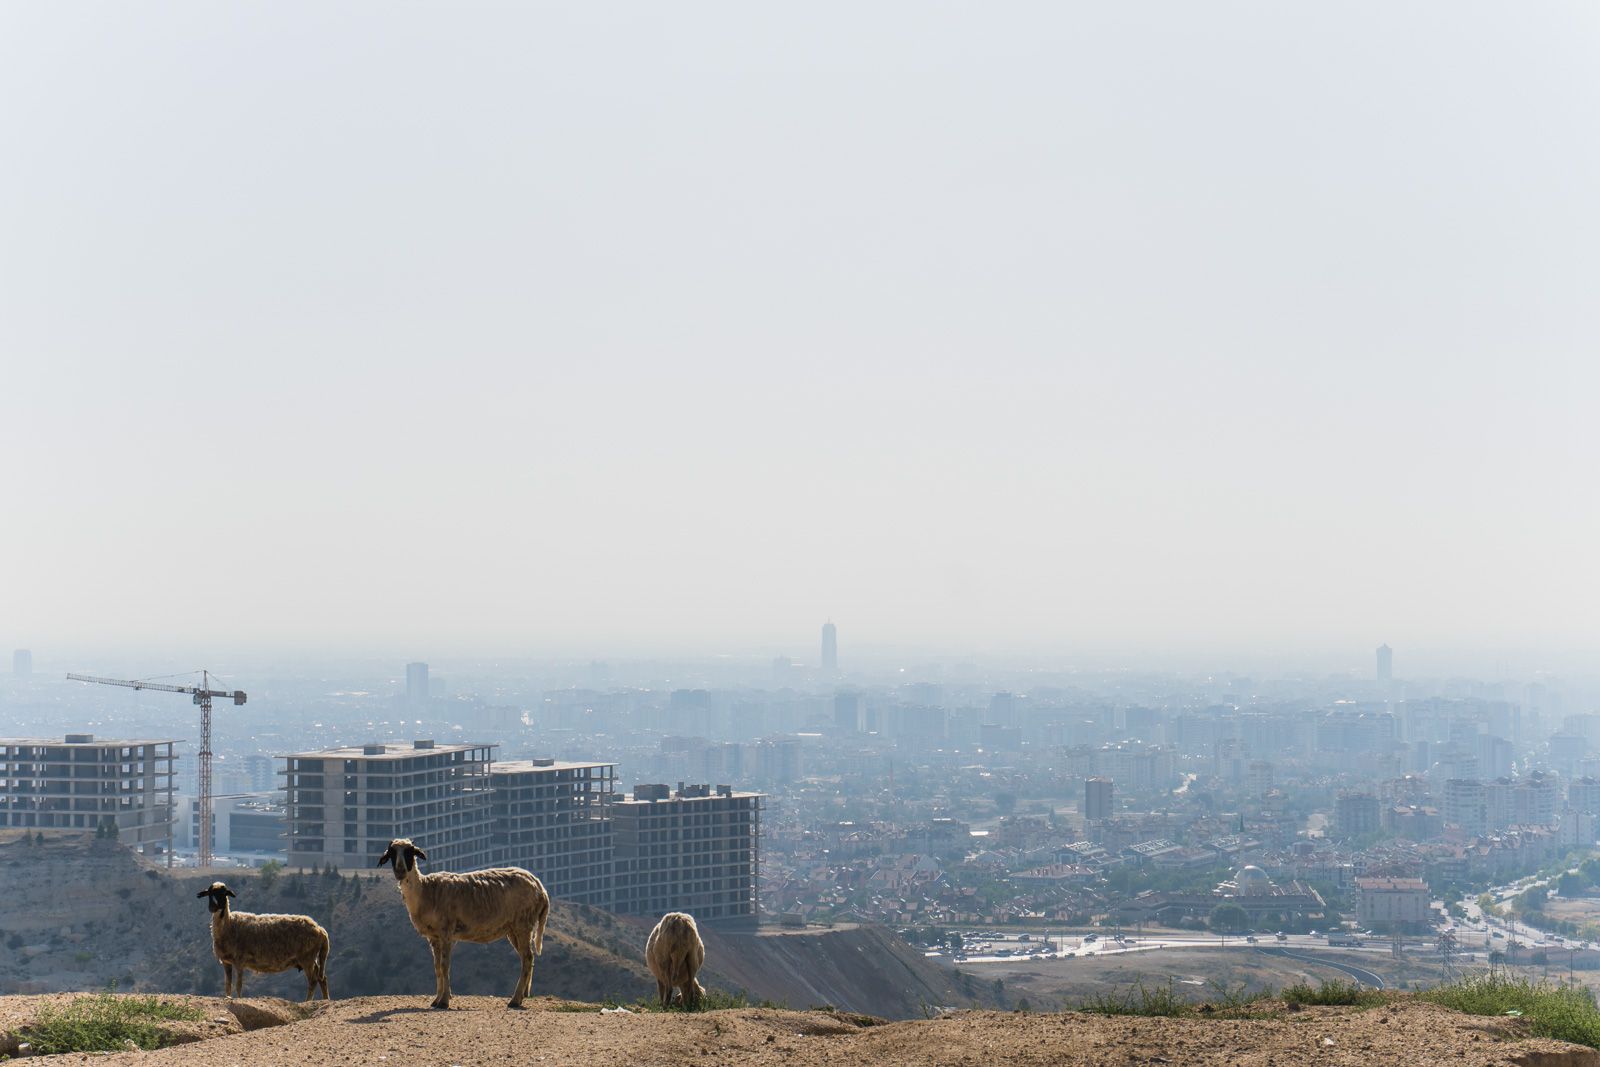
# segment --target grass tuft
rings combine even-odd
[[[205,1017],[204,1010],[189,1004],[170,1001],[151,996],[119,996],[103,993],[77,998],[62,1006],[42,1009],[36,1021],[22,1032],[23,1038],[31,1044],[35,1055],[52,1055],[65,1053],[123,1051],[130,1043],[143,1050],[157,1049],[173,1043],[171,1036],[155,1024],[176,1021],[199,1021]]]
[[[1600,1049],[1600,1009],[1589,991],[1579,987],[1567,987],[1498,975],[1477,975],[1421,992],[1420,998],[1463,1013],[1484,1016],[1500,1016],[1519,1012],[1533,1036],[1546,1037]]]

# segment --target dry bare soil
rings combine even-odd
[[[924,1065],[1135,1065],[1322,1065],[1356,1067],[1374,1063],[1449,1064],[1459,1067],[1600,1067],[1600,1053],[1576,1046],[1521,1037],[1519,1020],[1468,1017],[1415,1001],[1368,1009],[1311,1008],[1247,1020],[1113,1018],[1076,1014],[957,1012],[929,1020],[893,1023],[832,1012],[732,1009],[696,1014],[622,1014],[553,999],[529,1000],[529,1010],[509,1011],[499,999],[463,996],[449,1012],[429,1011],[422,998],[385,996],[335,1000],[306,1018],[244,1032],[227,1023],[205,1041],[150,1052],[58,1057],[51,1061],[151,1067],[345,1067],[353,1063],[399,1067],[417,1064],[460,1065],[540,1064],[591,1067],[700,1064],[809,1066],[825,1064]],[[0,1021],[11,1026],[27,1015],[29,998],[0,998]],[[225,1019],[227,1006],[211,1000],[206,1013]]]

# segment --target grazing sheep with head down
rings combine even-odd
[[[247,969],[262,973],[278,973],[293,967],[303,972],[308,984],[306,1000],[312,1000],[319,987],[324,1000],[330,999],[326,974],[330,942],[327,930],[305,915],[258,914],[234,912],[228,901],[237,895],[219,880],[196,896],[209,898],[214,955],[224,967],[226,995],[230,998],[242,995],[243,977]]]
[[[695,977],[704,962],[705,949],[694,919],[686,913],[675,912],[664,915],[648,937],[646,948],[647,964],[657,983],[662,1008],[669,1007],[676,991],[681,990],[685,1007],[693,1011],[705,991]]]
[[[422,875],[415,862],[428,856],[408,839],[394,839],[378,861],[379,867],[390,862],[413,926],[428,942],[433,955],[437,991],[431,1007],[448,1008],[451,996],[449,980],[450,958],[455,940],[486,944],[505,936],[521,958],[522,972],[509,1006],[519,1009],[530,990],[535,956],[542,952],[542,938],[549,911],[549,896],[538,879],[517,866],[464,873],[438,872]]]

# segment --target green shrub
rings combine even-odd
[[[123,1051],[130,1041],[143,1051],[159,1048],[172,1043],[171,1038],[155,1024],[164,1021],[197,1021],[205,1017],[199,1007],[148,996],[117,996],[106,993],[76,998],[63,1006],[42,1009],[35,1023],[22,1031],[37,1055],[52,1055],[65,1053]]]
[[[1421,998],[1464,1013],[1488,1016],[1520,1014],[1534,1035],[1600,1048],[1600,1013],[1591,994],[1583,988],[1555,986],[1545,982],[1536,983],[1524,978],[1510,978],[1498,975],[1479,975],[1462,979],[1421,993]]]

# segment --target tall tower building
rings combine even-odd
[[[20,678],[27,678],[31,676],[32,670],[32,658],[31,651],[26,649],[18,649],[13,652],[13,674]]]
[[[429,696],[429,668],[427,663],[415,662],[406,665],[406,702],[409,707],[420,707],[426,704]]]
[[[824,672],[832,673],[837,671],[837,649],[836,626],[829,620],[823,625],[821,633],[821,667]]]
[[[1100,821],[1110,817],[1113,809],[1113,779],[1105,777],[1091,777],[1085,781],[1085,801],[1083,811],[1084,818],[1089,821]]]
[[[1386,683],[1392,681],[1392,650],[1387,644],[1383,644],[1376,651],[1376,677],[1379,682]]]

